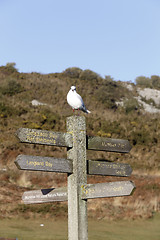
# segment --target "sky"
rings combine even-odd
[[[149,77],[152,75],[160,75],[160,0],[59,0],[0,0],[0,67],[12,62],[16,62],[16,68],[21,72],[38,72],[43,74],[61,72],[70,67],[78,67],[84,70],[89,69],[104,77],[109,74],[114,80],[129,81],[135,81],[136,77],[141,76]]]

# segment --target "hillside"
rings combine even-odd
[[[16,203],[12,204],[12,195],[19,201],[24,188],[29,188],[36,189],[54,186],[56,187],[66,183],[66,174],[43,174],[21,171],[16,168],[14,161],[18,154],[29,154],[45,156],[66,157],[66,149],[53,147],[29,145],[19,143],[15,135],[16,129],[23,127],[66,132],[66,117],[73,114],[72,110],[68,105],[66,101],[66,97],[71,85],[76,85],[77,91],[82,96],[87,108],[93,113],[86,115],[87,129],[87,134],[93,136],[101,136],[115,138],[120,138],[129,140],[132,146],[132,151],[128,154],[124,154],[88,151],[86,156],[90,159],[103,159],[128,163],[133,167],[133,177],[138,185],[141,180],[143,192],[139,189],[135,195],[140,202],[143,202],[139,194],[150,196],[144,186],[149,186],[148,191],[152,191],[156,202],[154,206],[153,199],[150,199],[151,203],[149,212],[152,212],[154,207],[159,212],[160,204],[160,197],[159,193],[160,185],[159,181],[160,169],[160,88],[147,87],[144,85],[115,81],[109,76],[103,78],[96,73],[90,70],[82,70],[78,68],[70,68],[61,73],[44,74],[36,73],[19,73],[13,65],[0,66],[0,68],[0,153],[0,173],[1,187],[3,193],[0,198],[1,202],[1,208],[4,216],[12,215],[15,211],[22,212],[28,211],[28,208],[23,209],[21,204],[17,210]],[[105,181],[106,178],[90,177],[88,181]],[[123,199],[115,203],[120,209],[123,205]],[[130,198],[132,205],[135,200]],[[138,207],[141,205],[137,202]]]

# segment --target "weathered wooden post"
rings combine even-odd
[[[67,147],[67,159],[62,158],[44,157],[39,156],[19,155],[16,160],[15,163],[20,170],[27,170],[51,172],[59,172],[68,174],[68,189],[64,187],[56,189],[54,188],[29,191],[24,192],[22,199],[25,204],[30,204],[59,201],[68,201],[68,240],[88,240],[87,202],[87,199],[96,198],[109,197],[128,196],[133,192],[135,185],[130,181],[122,181],[102,183],[92,184],[87,184],[87,174],[110,176],[130,176],[132,171],[130,165],[122,163],[114,163],[105,161],[89,160],[86,159],[86,149],[91,150],[107,151],[112,152],[126,153],[131,150],[131,146],[127,140],[98,137],[92,137],[86,136],[86,130],[85,117],[77,116],[67,117],[67,133],[55,132],[43,130],[30,129],[26,128],[21,128],[17,131],[17,135],[21,142],[33,144],[40,144],[56,146]]]
[[[82,191],[82,186],[87,184],[86,151],[86,132],[85,117],[78,117],[75,116],[67,118],[67,132],[72,134],[73,140],[73,147],[67,150],[67,158],[73,160],[73,173],[68,175],[68,240],[88,240],[88,231],[87,208],[87,200],[83,200],[81,197]]]

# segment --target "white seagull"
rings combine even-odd
[[[86,114],[90,113],[90,111],[86,109],[86,108],[83,101],[82,97],[76,92],[76,88],[75,86],[71,86],[71,88],[67,95],[67,100],[68,104],[72,107],[73,111],[76,110],[81,110],[86,113],[88,113]]]

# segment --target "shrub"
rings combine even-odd
[[[0,102],[0,113],[1,117],[4,117],[2,118],[12,115],[12,109],[8,106],[5,104],[3,103],[5,102]]]
[[[79,78],[80,74],[83,70],[79,68],[75,67],[71,67],[73,68],[67,68],[63,73],[67,76],[71,78]]]
[[[139,105],[138,101],[134,98],[129,99],[124,101],[124,106],[126,113],[130,113],[132,111],[138,110],[139,106]]]
[[[95,96],[98,100],[99,101],[103,104],[106,106],[104,107],[111,108],[117,108],[116,103],[115,104],[116,100],[115,96],[113,96],[112,92],[109,92],[107,87],[105,86],[103,86],[99,88],[96,92]]]
[[[139,129],[134,132],[132,132],[131,138],[133,145],[139,144],[140,145],[146,145],[152,141],[150,135],[148,131],[145,130],[147,129],[141,128],[143,129]]]
[[[139,86],[146,87],[150,87],[148,88],[152,87],[152,82],[150,78],[144,76],[140,76],[136,78],[136,84]]]
[[[140,76],[136,78],[136,84],[139,86],[152,88],[156,88],[160,89],[160,76],[156,75],[152,75],[151,78],[146,77],[144,76]]]
[[[93,80],[97,80],[101,79],[100,75],[88,69],[87,69],[83,71],[82,71],[79,77],[80,79],[85,80],[92,81]]]
[[[41,113],[41,118],[40,116],[41,120],[40,121],[43,126],[44,124],[49,126],[51,129],[55,128],[56,124],[58,127],[58,125],[60,121],[60,116],[56,113],[54,113],[47,109],[43,110]]]
[[[6,70],[9,70],[11,72],[17,72],[17,70],[15,66],[16,66],[16,63],[12,62],[8,63],[7,63],[5,67],[8,69]]]
[[[101,124],[101,131],[107,134],[108,137],[114,134],[114,136],[115,134],[118,138],[119,134],[120,136],[123,131],[124,133],[124,130],[121,126],[119,122],[115,121],[111,122],[112,121],[102,121]]]
[[[107,79],[107,80],[103,82],[103,86],[101,83],[101,85],[95,92],[95,96],[98,100],[99,101],[103,104],[108,108],[112,108],[116,109],[117,108],[116,101],[118,101],[122,99],[127,93],[128,95],[128,90],[120,84],[118,82],[114,81],[111,79]]]
[[[155,89],[156,88],[160,89],[160,76],[154,75],[152,75],[151,78],[152,85]]]
[[[18,83],[14,80],[9,80],[7,84],[5,86],[1,87],[1,90],[2,94],[12,96],[23,91],[23,88],[20,83]]]
[[[105,81],[111,82],[115,80],[109,75],[105,75]]]

